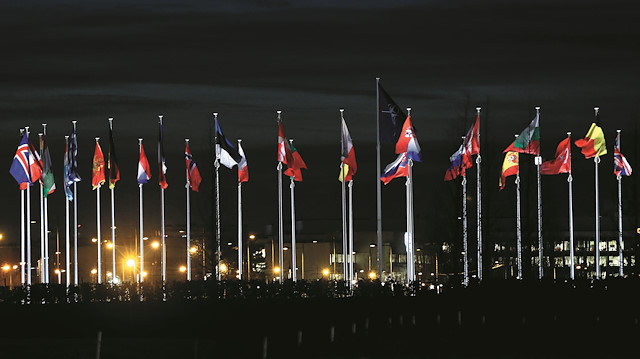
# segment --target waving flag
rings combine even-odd
[[[216,158],[221,164],[230,169],[234,166],[239,163],[241,159],[240,155],[235,147],[231,143],[224,135],[222,131],[218,121],[216,121],[216,130],[217,132],[215,148],[216,150]]]
[[[43,134],[40,140],[40,145],[42,156],[42,175],[41,180],[43,184],[43,195],[45,198],[49,196],[48,195],[53,193],[56,189],[54,177],[52,169],[52,163],[49,150],[47,144],[46,140],[46,136],[47,135]]]
[[[474,125],[468,132],[465,138],[464,145],[465,143],[465,149],[469,156],[479,154],[480,150],[479,139],[479,114],[478,114],[475,121]]]
[[[108,154],[107,167],[109,171],[109,188],[114,189],[117,181],[121,180],[120,179],[119,166],[118,168],[117,159],[113,138],[113,132],[112,127],[110,122],[109,135],[109,147]]]
[[[347,182],[352,180],[352,176],[356,173],[357,169],[357,165],[356,161],[355,152],[352,140],[344,118],[342,120],[341,139],[341,143],[342,147],[341,152],[341,160],[343,164],[343,168],[340,173],[339,177],[339,181],[345,180]]]
[[[64,176],[63,178],[65,195],[68,201],[73,201],[73,193],[70,186],[74,183],[70,176],[71,168],[71,157],[69,147],[69,140],[68,136],[65,136],[65,144],[64,165],[63,169],[64,171]]]
[[[159,133],[158,152],[158,156],[159,178],[159,184],[162,189],[167,189],[168,185],[166,178],[166,173],[167,169],[164,152],[163,137],[163,129],[162,122],[160,119],[159,126]]]
[[[291,160],[287,164],[287,170],[283,173],[286,175],[293,178],[296,181],[302,181],[301,169],[308,169],[305,163],[296,148],[290,143],[289,148],[290,146],[291,152]]]
[[[26,131],[18,147],[11,166],[9,172],[15,179],[19,185],[21,190],[25,189],[34,183],[30,180],[30,163],[33,161],[30,157],[28,140],[28,136]]]
[[[506,181],[506,177],[517,174],[519,169],[519,152],[514,151],[510,151],[506,153],[503,163],[501,177],[499,183],[501,191],[505,187]]]
[[[571,147],[570,137],[567,137],[565,140],[561,141],[557,148],[554,159],[552,160],[543,162],[540,169],[540,173],[544,175],[554,175],[564,173],[571,173],[571,152],[570,145]]]
[[[96,139],[96,143],[94,152],[92,172],[92,186],[94,190],[101,186],[105,183],[104,159],[103,153],[99,144]]]
[[[620,151],[620,133],[618,132],[614,149],[614,173],[616,177],[621,176],[630,176],[632,173],[632,169],[630,165]]]
[[[582,153],[586,159],[592,158],[598,156],[604,156],[607,152],[606,145],[604,135],[602,129],[598,126],[599,120],[598,112],[596,112],[596,122],[592,123],[592,124],[584,139],[579,139],[575,141],[576,146],[580,147]]]
[[[379,126],[380,142],[397,142],[402,132],[403,125],[402,120],[408,118],[405,114],[384,89],[378,81],[378,105],[380,113],[379,116]]]
[[[400,135],[398,140],[396,144],[396,154],[406,152],[408,158],[414,161],[421,162],[421,157],[422,155],[420,147],[416,137],[414,128],[412,124],[410,116],[408,116],[405,121]]]
[[[30,148],[29,156],[29,160],[30,166],[29,168],[31,180],[31,184],[32,184],[41,179],[42,175],[42,162],[40,157],[34,146],[30,140],[28,140],[29,150]]]
[[[399,154],[397,158],[384,169],[384,172],[381,177],[381,181],[386,185],[393,179],[399,177],[408,177],[409,173],[409,166],[407,153],[403,153]]]
[[[511,151],[528,154],[539,155],[540,140],[539,133],[539,113],[537,113],[535,117],[532,121],[527,128],[525,128],[509,147],[504,150],[505,153]]]
[[[238,151],[241,157],[241,158],[240,162],[238,162],[238,183],[247,182],[249,179],[248,166],[245,154],[241,145],[239,141],[238,143]]]
[[[140,153],[138,166],[137,179],[139,184],[145,184],[151,177],[150,167],[143,147],[142,142],[140,142],[139,149]]]
[[[446,171],[444,180],[447,181],[452,180],[465,173],[466,169],[472,167],[472,160],[471,153],[467,152],[467,148],[465,144],[462,144],[459,148],[450,158],[451,165]]]
[[[185,157],[187,173],[187,179],[191,188],[198,193],[199,190],[199,186],[201,182],[201,176],[194,160],[190,151],[189,146],[187,141],[185,151]]]
[[[293,160],[289,141],[288,140],[285,135],[283,125],[281,120],[278,120],[278,162],[281,162],[285,164],[292,163]]]
[[[70,162],[69,163],[70,167],[69,172],[69,179],[73,182],[78,182],[82,180],[78,172],[77,154],[78,150],[77,137],[75,126],[69,143],[69,158]]]

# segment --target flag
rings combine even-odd
[[[138,168],[137,179],[139,184],[143,184],[147,182],[151,177],[150,167],[146,156],[144,150],[142,143],[140,143],[140,152]]]
[[[199,192],[199,186],[201,182],[201,176],[194,160],[190,151],[189,146],[187,141],[185,152],[185,156],[187,175],[187,180],[190,186],[194,191]]]
[[[82,180],[78,172],[77,155],[78,150],[77,137],[75,126],[69,143],[69,166],[70,164],[69,173],[69,179],[73,182],[78,182]]]
[[[614,173],[616,177],[623,176],[630,176],[632,173],[632,169],[630,165],[620,151],[620,133],[618,132],[616,139],[614,150]]]
[[[234,166],[239,163],[241,159],[240,155],[235,147],[231,143],[223,134],[220,126],[218,121],[216,121],[216,131],[217,131],[215,148],[216,150],[216,159],[222,164],[226,167],[230,169]]]
[[[31,181],[31,186],[36,181],[41,180],[42,174],[42,163],[41,159],[32,142],[28,138],[29,151],[30,149],[29,156],[29,164],[30,164],[29,168]]]
[[[283,125],[281,120],[278,120],[278,162],[281,162],[285,164],[293,162],[291,151],[290,144],[288,140],[285,135]]]
[[[379,128],[380,142],[396,142],[400,136],[403,127],[402,118],[406,119],[407,117],[404,113],[384,89],[378,81],[378,107],[380,112],[379,115]]]
[[[26,187],[34,183],[30,180],[30,175],[31,171],[30,168],[30,164],[32,161],[29,149],[28,136],[25,132],[16,152],[9,172],[12,175],[19,185],[21,190],[28,188]]]
[[[238,183],[247,182],[249,179],[248,166],[245,154],[244,153],[243,149],[240,143],[238,143],[238,151],[240,155],[241,159],[238,163]]]
[[[543,162],[540,169],[540,173],[544,175],[552,175],[571,172],[571,148],[570,137],[567,137],[565,140],[561,141],[556,150],[555,159]]]
[[[63,169],[64,171],[63,181],[64,185],[64,190],[66,197],[68,201],[73,201],[73,193],[70,188],[71,184],[73,184],[73,180],[71,178],[71,159],[69,147],[69,141],[67,136],[65,136],[65,144],[64,165]]]
[[[167,189],[168,185],[166,178],[166,173],[167,169],[164,152],[163,137],[163,132],[162,123],[160,120],[159,125],[159,131],[158,152],[158,156],[159,178],[159,184],[162,189]]]
[[[582,153],[586,159],[592,158],[598,156],[602,156],[607,153],[604,135],[602,130],[597,124],[597,122],[593,122],[591,126],[584,139],[579,139],[575,141],[576,146],[580,147]]]
[[[109,133],[109,149],[108,154],[107,167],[109,171],[109,188],[114,190],[116,182],[120,180],[120,176],[119,169],[117,162],[117,158],[114,145],[112,129],[110,124]]]
[[[468,132],[465,138],[465,144],[466,152],[469,153],[469,156],[479,154],[480,150],[479,139],[479,114],[478,114],[475,121],[474,125]]]
[[[287,170],[283,173],[286,175],[293,178],[296,181],[302,181],[301,169],[308,169],[305,163],[296,148],[291,144],[289,146],[291,150],[291,160],[287,164]]]
[[[414,161],[421,162],[421,157],[422,155],[420,147],[416,137],[414,128],[412,124],[410,116],[408,116],[405,121],[400,135],[396,144],[396,154],[406,152],[408,158]]]
[[[472,163],[473,165],[471,154],[467,152],[467,148],[465,144],[461,144],[459,148],[455,153],[450,156],[451,165],[446,171],[444,180],[447,181],[455,179],[458,175],[464,175],[466,169],[472,167]]]
[[[399,177],[406,177],[409,175],[408,160],[407,153],[401,153],[393,162],[386,166],[380,180],[386,185],[393,179]]]
[[[92,186],[94,190],[105,183],[104,160],[104,156],[98,141],[96,141],[93,160],[92,175]]]
[[[540,140],[539,135],[539,113],[537,113],[535,117],[532,121],[527,128],[524,129],[521,133],[508,148],[506,148],[503,152],[515,151],[516,152],[537,155],[539,155]]]
[[[506,177],[517,174],[519,169],[519,152],[515,151],[508,151],[505,156],[502,168],[502,173],[499,184],[501,191],[505,185]]]
[[[47,198],[46,197],[54,192],[56,188],[55,183],[54,177],[52,169],[52,163],[49,150],[47,144],[46,139],[46,135],[43,134],[40,140],[40,145],[42,156],[42,175],[41,180],[43,184],[43,197]]]
[[[339,180],[351,181],[353,176],[357,170],[357,165],[356,161],[355,152],[350,134],[345,121],[342,118],[341,141],[341,160],[344,168],[340,170]]]

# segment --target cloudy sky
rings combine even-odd
[[[81,244],[95,236],[95,194],[90,191],[91,162],[95,136],[101,137],[102,150],[107,151],[108,117],[114,117],[114,132],[122,178],[116,189],[118,235],[132,237],[137,224],[137,138],[143,138],[154,176],[145,188],[145,229],[155,230],[160,225],[156,159],[158,114],[163,114],[168,172],[167,225],[184,226],[184,139],[189,137],[196,162],[205,177],[202,192],[192,195],[194,226],[211,220],[212,160],[209,148],[212,112],[220,113],[221,126],[229,139],[242,138],[250,169],[250,182],[243,187],[246,231],[262,232],[277,219],[276,110],[282,110],[286,133],[294,142],[309,167],[296,190],[297,218],[308,223],[330,221],[336,225],[325,230],[339,233],[340,204],[339,165],[339,108],[343,108],[355,145],[359,167],[355,182],[356,231],[375,231],[375,161],[376,76],[401,107],[410,107],[426,161],[415,166],[416,235],[421,242],[459,241],[460,185],[442,181],[451,154],[474,119],[475,106],[482,106],[483,201],[490,229],[513,217],[513,187],[497,192],[502,151],[535,115],[534,106],[541,106],[542,156],[550,159],[558,142],[571,130],[575,139],[584,135],[593,119],[593,106],[601,106],[602,125],[611,151],[616,128],[623,131],[623,151],[633,166],[640,154],[638,145],[640,33],[632,1],[372,1],[196,1],[29,1],[3,4],[0,13],[0,43],[2,47],[0,99],[0,153],[4,153],[6,170],[0,177],[4,207],[0,225],[7,244],[18,244],[19,191],[8,171],[23,126],[31,126],[34,142],[43,122],[48,124],[48,136],[57,183],[61,187],[64,135],[70,133],[72,120],[78,121],[80,174]],[[590,231],[593,212],[593,165],[574,148],[574,175],[576,179],[576,215],[587,223],[579,230]],[[544,207],[550,230],[566,230],[566,177],[544,177],[543,192],[546,204],[562,198],[558,205]],[[401,231],[404,225],[404,180],[395,180],[383,189],[383,228]],[[235,237],[235,171],[221,170],[223,235]],[[616,187],[612,172],[612,155],[606,156],[601,166],[604,216],[615,216]],[[531,234],[535,229],[535,171],[523,156],[524,215],[529,218]],[[50,198],[52,231],[64,227],[64,201],[61,189]],[[636,219],[638,184],[633,177],[625,181],[626,211]],[[383,166],[395,158],[392,149],[383,147]],[[102,213],[108,213],[108,196],[104,190]],[[109,218],[102,225],[108,238]],[[475,193],[475,183],[470,183],[469,192]],[[40,211],[34,200],[33,213]]]

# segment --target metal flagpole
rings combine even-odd
[[[40,199],[39,197],[40,205],[40,266],[39,271],[40,279],[40,283],[46,283],[45,270],[45,244],[44,211],[44,185],[43,181],[40,181]],[[42,133],[39,133],[39,143],[42,144]],[[42,146],[40,146],[40,152],[42,155]]]
[[[538,154],[534,159],[536,167],[537,179],[537,202],[538,224],[538,252],[539,256],[538,260],[539,264],[539,279],[543,279],[543,270],[544,266],[543,259],[543,249],[542,222],[542,206],[541,183],[541,175],[540,170],[542,162],[542,157]],[[539,118],[540,106],[535,107],[537,114],[538,120]]]
[[[111,202],[111,226],[112,248],[112,274],[111,279],[113,284],[116,277],[116,239],[115,232],[116,228],[115,223],[115,203],[114,196],[115,186],[112,188],[110,188]],[[109,118],[109,125],[111,132],[113,128],[112,123],[114,118]],[[115,149],[111,149],[114,151],[115,153]]]
[[[409,158],[408,169],[409,173],[406,181],[407,211],[407,234],[406,238],[407,242],[406,248],[407,254],[407,285],[409,285],[415,280],[414,271],[413,234],[413,227],[412,218],[413,214],[412,201],[412,171],[413,161]]]
[[[463,268],[464,274],[463,281],[463,285],[466,286],[469,284],[469,278],[468,255],[468,245],[467,222],[467,203],[466,199],[467,195],[466,184],[467,184],[466,173],[463,172],[462,177],[462,216],[463,238]],[[463,142],[465,137],[463,135]]]
[[[30,287],[32,283],[31,268],[31,219],[30,198],[31,177],[29,178],[29,182],[26,189],[26,222],[25,220],[26,228],[26,244],[27,254],[27,283]],[[29,127],[27,125],[25,129],[28,139],[29,135]],[[31,167],[30,166],[29,161],[27,161],[27,166]],[[30,148],[28,151],[30,157]],[[31,172],[29,172],[29,176],[31,176]]]
[[[600,159],[598,155],[594,156],[595,178],[595,258],[596,278],[601,280],[600,267],[600,251],[599,247],[600,243],[600,230],[599,207],[599,197],[598,164],[600,163]],[[594,107],[596,119],[598,115],[599,107]]]
[[[623,243],[622,241],[623,237],[623,231],[622,222],[623,218],[622,213],[622,178],[621,174],[617,174],[618,190],[618,242],[619,264],[619,276],[624,277],[624,269],[623,247],[622,249]],[[617,142],[618,150],[620,150],[620,135],[621,131],[619,128],[617,131]]]
[[[573,207],[572,184],[573,180],[571,170],[570,170],[567,180],[568,182],[569,204],[569,228],[570,250],[570,275],[572,280],[575,280],[575,267],[574,244],[574,239],[573,216]],[[569,152],[569,168],[571,169],[571,157]],[[567,132],[567,135],[570,139],[571,135],[571,132]]]
[[[291,202],[291,232],[292,252],[291,250],[292,258],[291,264],[292,268],[292,278],[295,283],[297,280],[297,271],[296,264],[297,260],[296,255],[296,230],[295,207],[294,192],[295,186],[294,177],[290,177]],[[290,139],[290,144],[293,145],[293,139]]]
[[[44,275],[45,273],[45,283],[50,283],[49,257],[49,234],[48,211],[48,197],[44,197],[44,234],[45,232],[44,249],[45,258],[44,260],[45,270]],[[46,141],[46,128],[47,124],[43,124],[43,132]],[[41,153],[42,153],[44,149],[41,149]]]
[[[161,185],[161,230],[162,262],[162,281],[163,297],[163,301],[167,300],[166,299],[166,246],[165,223],[165,190]],[[162,121],[163,115],[159,115],[159,125],[162,126]],[[143,273],[141,269],[140,275],[143,276]],[[163,171],[162,165],[160,169],[160,171]],[[161,163],[163,160],[161,157],[160,159]]]
[[[66,278],[67,296],[71,281],[71,276],[70,253],[70,211],[69,200],[65,192],[65,244],[66,274]],[[65,136],[65,148],[69,149],[68,148],[68,142],[69,136]],[[65,188],[69,184],[64,183]]]
[[[186,186],[185,184],[186,192],[186,248],[187,270],[187,281],[191,281],[191,258],[190,245],[191,237],[190,214],[190,189],[189,172],[190,168],[187,162],[186,171]],[[189,143],[188,137],[185,141],[187,148]]]
[[[74,195],[73,193],[74,217],[74,285],[78,286],[79,282],[78,265],[78,204],[77,187],[77,183],[78,182],[74,181],[73,186]],[[77,121],[72,121],[74,134],[74,139],[76,142],[75,148],[77,149],[77,135],[75,135],[76,131],[76,125]],[[77,160],[74,155],[74,160],[78,161]]]
[[[382,275],[383,271],[382,260],[382,218],[381,195],[381,183],[380,179],[381,171],[381,161],[380,128],[379,126],[380,122],[379,113],[380,115],[379,100],[379,82],[380,78],[376,78],[376,109],[376,131],[377,135],[376,140],[376,154],[377,158],[376,165],[376,171],[377,209],[377,249],[378,254],[377,258],[378,262],[378,274],[379,278],[383,279]]]
[[[144,270],[144,237],[143,214],[143,184],[139,182],[139,239],[140,257],[139,276],[138,280],[141,284],[144,280],[142,274]],[[143,139],[139,137],[139,144],[140,152],[142,149],[142,143]]]
[[[243,246],[242,235],[243,231],[242,226],[242,182],[238,181],[238,194],[237,192],[238,198],[238,279],[242,281],[243,269]],[[241,139],[237,139],[238,147],[239,149],[241,145]]]
[[[520,183],[519,158],[518,160],[518,169],[515,182],[516,186],[516,224],[517,246],[517,268],[518,274],[517,279],[522,280],[522,244],[521,221],[521,206],[520,187]],[[515,136],[518,137],[518,135]]]
[[[476,158],[477,170],[477,272],[478,280],[481,281],[483,277],[483,267],[482,256],[483,252],[482,233],[482,209],[481,186],[481,161],[480,148]],[[477,135],[478,144],[480,145],[480,123],[477,125],[479,126],[478,130]],[[481,107],[476,107],[478,119],[479,119]]]
[[[348,264],[349,262],[347,258],[350,258],[351,254],[348,248],[347,241],[348,243],[347,226],[347,208],[346,189],[344,167],[344,163],[341,163],[340,167],[341,169],[341,179],[342,177],[341,185],[342,207],[342,233],[343,255],[343,268],[344,280],[350,283],[351,279],[351,273],[349,268],[348,270]]]
[[[348,251],[349,255],[349,281],[350,289],[353,290],[354,263],[353,262],[354,241],[353,220],[353,180],[350,180],[348,187],[349,187],[348,200],[349,213],[348,234],[349,247]]]
[[[21,269],[21,283],[24,287],[25,281],[25,272],[26,274],[25,265],[25,224],[25,195],[26,189],[24,190],[20,190],[21,194],[21,216],[20,245],[20,253],[21,259],[20,263]]]
[[[283,225],[283,214],[282,191],[282,163],[283,162],[279,161],[277,166],[278,176],[278,233],[279,255],[279,265],[280,269],[279,278],[279,282],[283,284],[284,257],[283,248],[284,244]],[[277,112],[278,120],[279,124],[281,120],[281,115],[282,111],[278,110]]]
[[[219,182],[219,173],[220,161],[218,157],[218,153],[216,148],[216,157],[214,162],[215,176],[215,197],[216,219],[216,277],[218,281],[221,281],[221,272],[220,268],[221,260],[221,241],[220,218],[220,205]],[[218,113],[213,113],[214,117],[215,127],[215,136],[214,134],[215,145],[217,145],[218,127]]]
[[[100,284],[102,283],[102,275],[101,242],[101,226],[100,219],[101,221],[100,208],[100,191],[102,185],[98,184],[96,190],[96,200],[97,236],[97,283]],[[99,137],[96,137],[96,144],[99,140]]]

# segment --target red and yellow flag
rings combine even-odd
[[[105,174],[104,167],[105,165],[103,153],[99,144],[96,139],[96,145],[93,159],[92,178],[92,185],[94,190],[105,183]]]
[[[504,187],[506,182],[506,177],[517,174],[519,169],[519,153],[515,151],[510,151],[506,153],[502,168],[502,174],[499,183],[501,191]]]
[[[598,156],[602,156],[607,153],[604,135],[602,129],[594,122],[591,126],[584,139],[580,139],[575,141],[576,146],[580,147],[582,153],[586,159],[592,158]]]

